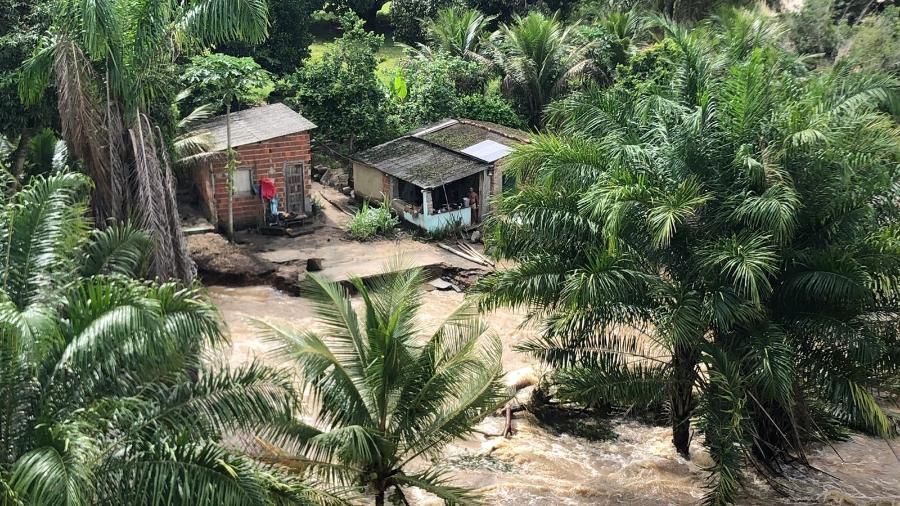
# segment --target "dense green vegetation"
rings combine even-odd
[[[543,333],[521,348],[548,366],[542,395],[600,416],[628,413],[669,420],[675,450],[690,459],[690,438],[700,438],[712,457],[708,504],[735,503],[751,471],[778,485],[786,462],[803,464],[809,443],[839,440],[856,431],[887,438],[897,436],[898,421],[886,408],[900,396],[900,126],[900,8],[866,0],[807,0],[797,12],[699,1],[577,1],[415,0],[334,2],[281,0],[0,0],[0,167],[0,259],[0,504],[331,504],[365,497],[403,503],[408,487],[420,488],[451,504],[476,502],[476,496],[427,463],[450,441],[465,434],[507,397],[500,380],[499,344],[468,304],[425,338],[415,319],[422,300],[422,274],[414,270],[355,285],[363,309],[354,311],[347,290],[316,277],[305,292],[319,311],[321,333],[262,325],[292,369],[284,372],[254,363],[238,369],[222,366],[217,351],[225,343],[217,313],[195,284],[175,201],[173,167],[189,168],[208,148],[208,140],[190,130],[207,117],[278,99],[318,123],[315,142],[345,156],[444,117],[465,117],[533,131],[534,141],[516,150],[508,168],[517,185],[499,198],[484,231],[488,250],[510,266],[483,278],[474,297],[480,308],[523,307]],[[390,213],[367,209],[355,219],[360,236],[394,227]],[[314,396],[312,426],[300,422],[294,373]]]
[[[4,260],[0,288],[0,403],[0,505],[119,504],[291,504],[311,502],[320,495],[279,468],[226,448],[222,436],[274,427],[291,418],[294,395],[289,376],[255,363],[237,369],[207,365],[203,355],[224,343],[217,312],[196,287],[146,282],[134,277],[147,270],[147,235],[125,224],[91,231],[84,216],[90,182],[86,176],[66,172],[46,178],[38,178],[11,197],[0,196],[0,251]]]
[[[511,166],[518,176],[519,188],[500,199],[489,230],[496,256],[516,261],[517,266],[484,278],[479,288],[483,307],[520,306],[545,323],[542,337],[523,347],[555,368],[555,396],[591,406],[626,406],[669,411],[675,448],[688,457],[691,427],[695,425],[715,462],[707,503],[734,503],[746,462],[775,480],[782,462],[802,458],[806,443],[844,438],[848,427],[886,438],[896,434],[897,426],[877,403],[878,396],[897,394],[900,352],[900,257],[896,190],[900,177],[900,136],[895,122],[884,111],[897,82],[873,70],[860,74],[844,64],[810,71],[776,44],[773,21],[749,12],[722,12],[714,26],[690,30],[667,21],[659,25],[667,38],[649,50],[665,48],[665,57],[650,63],[641,52],[619,71],[625,84],[573,94],[547,108],[548,131],[515,153]],[[630,85],[644,74],[651,86]]]
[[[361,208],[351,218],[348,224],[348,231],[351,237],[357,240],[364,241],[380,236],[387,236],[393,234],[395,227],[399,226],[399,221],[393,214],[390,208],[389,203],[385,201],[380,207],[370,206],[368,202],[363,202]]]
[[[52,82],[57,99],[61,136],[96,184],[91,205],[98,224],[105,224],[107,219],[131,218],[153,238],[151,270],[158,278],[190,280],[193,276],[193,267],[185,246],[177,211],[167,139],[171,139],[172,105],[177,91],[174,87],[177,69],[173,62],[186,50],[195,50],[227,40],[237,39],[257,42],[265,39],[268,21],[266,3],[251,0],[235,2],[225,11],[219,1],[176,2],[164,0],[149,2],[81,2],[62,0],[51,4],[51,37],[43,41],[31,58],[22,67],[19,91],[25,104],[40,104]],[[184,41],[180,44],[170,44],[174,40]]]

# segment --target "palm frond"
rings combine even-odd
[[[201,0],[191,4],[184,13],[180,23],[181,27],[188,36],[199,41],[202,46],[210,46],[229,41],[241,41],[255,44],[263,41],[268,35],[269,20],[268,15],[268,4],[263,0]]]
[[[115,224],[100,230],[94,230],[88,242],[82,247],[82,256],[80,262],[82,276],[90,276],[100,274],[120,274],[130,276],[136,276],[147,259],[147,252],[149,248],[149,240],[144,232],[128,224]]]
[[[394,477],[393,481],[399,485],[406,486],[411,486],[425,491],[439,498],[447,505],[476,505],[482,503],[480,496],[463,487],[459,487],[449,484],[445,473],[433,470],[415,474],[401,474]]]

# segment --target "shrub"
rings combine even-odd
[[[616,86],[624,90],[633,91],[638,94],[652,93],[658,87],[668,85],[675,77],[676,66],[685,54],[673,39],[666,38],[653,44],[631,56],[626,64],[616,66]]]
[[[398,40],[411,44],[424,40],[424,20],[432,18],[439,8],[443,7],[450,3],[446,0],[392,0],[390,9],[391,21],[394,28],[394,37]]]
[[[317,194],[311,198],[311,213],[313,217],[317,217],[323,214],[324,204],[321,198]]]
[[[495,123],[514,128],[522,128],[526,126],[525,120],[519,115],[514,106],[510,101],[498,94],[474,94],[461,97],[456,113],[456,116],[470,119]]]
[[[794,45],[797,52],[805,54],[814,54],[821,53],[827,56],[834,56],[840,39],[837,27],[832,21],[833,0],[807,0],[801,11],[797,13],[790,14],[788,18],[788,25],[790,29],[789,36]]]
[[[441,52],[434,52],[427,58],[413,58],[405,64],[404,74],[407,96],[397,102],[398,123],[404,130],[449,117],[459,117],[492,122],[512,127],[522,127],[525,122],[517,113],[513,105],[501,95],[498,81],[488,81],[483,65]]]
[[[383,43],[383,36],[365,30],[363,21],[351,13],[341,17],[343,35],[330,44],[319,61],[308,60],[293,74],[285,79],[288,97],[285,101],[319,125],[318,139],[332,142],[347,153],[376,144],[386,136],[387,111],[385,106],[386,96],[375,72],[378,62],[377,53]]]
[[[353,216],[348,225],[350,236],[357,240],[365,241],[380,235],[388,235],[392,234],[395,227],[399,224],[399,220],[393,215],[390,209],[389,203],[386,199],[380,207],[370,207],[368,203],[364,202],[361,209]]]
[[[900,7],[890,6],[877,16],[869,16],[854,28],[854,32],[850,39],[850,47],[847,58],[867,69],[879,69],[895,74],[900,72]]]

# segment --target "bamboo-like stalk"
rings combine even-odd
[[[230,116],[231,108],[231,102],[229,99],[226,104],[226,149],[228,161],[227,160],[226,168],[228,187],[228,235],[230,243],[234,243],[233,207],[234,193],[234,181],[235,163],[234,154],[232,149],[231,130],[231,120]]]

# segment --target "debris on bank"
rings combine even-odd
[[[280,265],[270,262],[250,253],[239,245],[230,243],[226,238],[215,232],[186,236],[189,252],[197,267],[199,276],[206,284],[243,285],[266,284],[295,295],[299,294],[298,280],[305,270],[295,265]]]
[[[202,278],[218,282],[226,282],[233,283],[243,281],[253,281],[261,279],[272,273],[275,269],[275,265],[256,256],[248,254],[244,249],[237,245],[231,243],[224,237],[216,233],[206,233],[188,236],[187,241],[189,252],[195,263]]]

